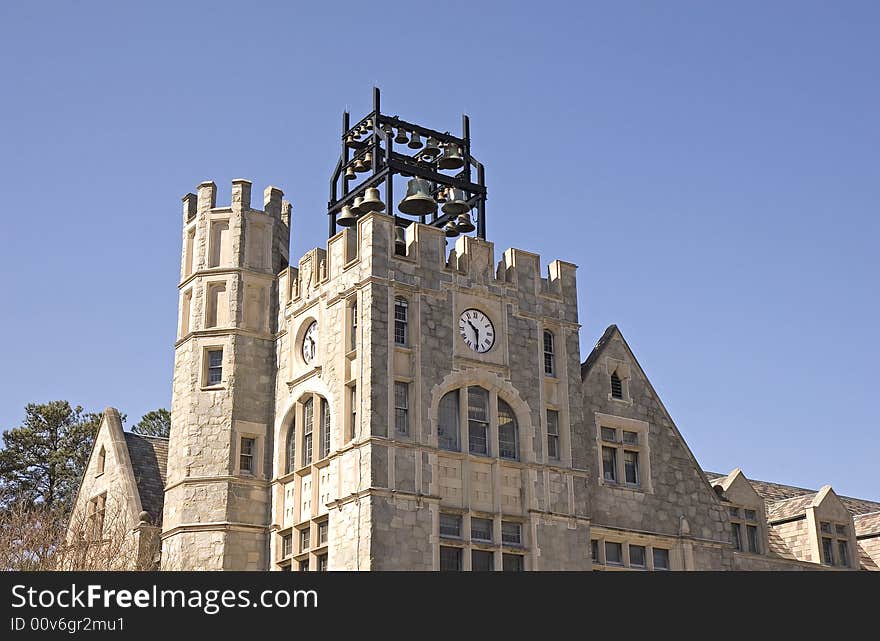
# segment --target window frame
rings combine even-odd
[[[393,306],[393,318],[394,322],[393,329],[394,345],[402,347],[409,347],[409,303],[407,299],[402,296],[395,296]]]
[[[402,436],[409,436],[410,383],[406,381],[395,380],[393,388],[394,404],[394,413],[395,433]],[[400,390],[403,390],[402,405],[401,404],[401,398],[399,395]]]
[[[547,455],[549,460],[557,461],[561,461],[561,449],[559,425],[559,410],[548,408],[546,410],[547,432]],[[555,417],[553,421],[550,420],[551,415]],[[551,453],[555,450],[555,454]]]
[[[545,376],[556,377],[556,362],[555,335],[550,329],[544,329],[543,334],[543,368]],[[548,347],[548,341],[549,343],[549,350]]]
[[[650,424],[644,421],[595,412],[595,434],[597,465],[601,473],[596,475],[596,482],[602,486],[650,494],[654,492],[651,478],[650,438]],[[636,456],[636,463],[635,467],[637,483],[627,482],[625,452],[633,452]],[[614,478],[606,478],[606,450],[613,450]],[[635,442],[631,437],[623,434],[636,434]]]

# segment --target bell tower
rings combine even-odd
[[[179,288],[179,321],[175,352],[170,437],[162,538],[162,568],[185,570],[257,570],[266,568],[272,442],[273,398],[275,371],[274,335],[277,322],[277,273],[287,266],[290,208],[280,189],[269,187],[264,191],[264,209],[251,208],[251,181],[233,180],[231,207],[216,206],[216,186],[212,181],[199,184],[198,193],[183,197],[183,250]]]
[[[486,194],[484,166],[471,155],[470,123],[467,115],[462,115],[462,132],[461,137],[438,131],[380,113],[380,89],[373,88],[373,110],[352,127],[348,111],[343,112],[341,154],[331,180],[331,192],[328,207],[330,238],[337,233],[337,227],[355,227],[359,217],[371,212],[382,212],[385,208],[380,195],[383,184],[387,203],[394,202],[394,175],[408,177],[405,196],[399,206],[400,215],[395,215],[395,241],[399,248],[404,242],[404,231],[413,221],[443,229],[445,236],[451,238],[475,231],[478,238],[486,239],[485,201]],[[476,214],[476,226],[470,214],[473,209]]]

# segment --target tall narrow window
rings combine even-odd
[[[731,523],[732,531],[732,541],[736,549],[743,552],[742,538],[741,531],[741,527],[740,523],[733,522],[735,523]]]
[[[405,346],[408,345],[408,304],[406,300],[399,297],[395,299],[394,310],[394,340],[397,345]]]
[[[252,474],[254,474],[255,438],[242,437],[240,444],[240,458],[239,465],[240,471]]]
[[[321,403],[322,410],[320,430],[321,428],[321,439],[320,458],[324,458],[329,455],[330,449],[330,407],[328,401],[322,398]]]
[[[312,460],[312,448],[314,413],[314,408],[313,399],[309,397],[303,405],[303,432],[302,455],[302,462],[303,466],[310,465]]]
[[[611,374],[611,394],[612,398],[619,399],[623,399],[623,393],[622,382],[618,375],[616,371]]]
[[[89,502],[87,516],[87,526],[86,537],[90,540],[98,540],[102,539],[106,499],[106,492],[96,497]]]
[[[180,332],[181,338],[190,332],[190,324],[192,301],[192,287],[183,294],[180,314],[181,316],[181,325]]]
[[[351,315],[350,332],[350,342],[349,349],[353,351],[357,346],[358,315],[358,308],[357,303],[355,300],[351,305],[350,311]]]
[[[758,530],[757,526],[751,525],[746,525],[746,529],[748,545],[748,551],[752,553],[759,553],[758,534]]]
[[[460,451],[459,390],[453,390],[442,397],[439,405],[438,418],[438,446],[442,449],[452,451]]]
[[[518,459],[518,436],[517,423],[512,410],[506,402],[499,398],[498,401],[498,425],[499,455],[501,458],[514,459]]]
[[[624,450],[624,457],[625,479],[626,484],[635,485],[639,485],[638,452]]]
[[[469,451],[474,454],[489,455],[488,442],[489,414],[489,396],[488,391],[480,387],[468,387],[468,419],[469,441]]]
[[[543,337],[544,349],[544,371],[547,376],[555,376],[555,361],[554,336],[552,332],[548,331],[544,331]]]
[[[296,428],[295,423],[292,423],[289,428],[286,440],[286,445],[285,449],[286,455],[285,472],[289,473],[293,471],[295,467],[295,440]]]
[[[397,434],[407,435],[409,432],[408,422],[409,396],[409,384],[404,382],[395,382],[394,387],[395,417],[395,423]]]
[[[547,449],[549,458],[557,460],[560,458],[559,445],[559,416],[558,411],[547,409]]]
[[[101,446],[98,456],[97,460],[96,471],[96,476],[100,475],[104,473],[106,457],[106,452],[104,446]]]
[[[833,550],[833,546],[832,539],[822,537],[822,545],[823,563],[829,565],[834,565]]]
[[[350,431],[349,438],[354,439],[356,435],[358,426],[357,421],[357,388],[355,384],[350,387]]]
[[[848,545],[846,541],[838,540],[838,564],[845,567],[849,565],[848,556]]]
[[[188,276],[193,273],[194,261],[195,233],[195,225],[187,232],[186,240],[184,272],[184,276]]]
[[[607,481],[617,482],[616,449],[608,447],[602,447],[603,478]]]
[[[216,385],[222,383],[222,367],[223,349],[207,350],[208,367],[207,370],[207,381],[208,385]]]

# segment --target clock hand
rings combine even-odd
[[[477,344],[479,344],[479,332],[475,325],[471,322],[468,319],[468,323],[474,332],[476,345]]]

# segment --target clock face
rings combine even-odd
[[[476,309],[468,309],[461,313],[459,321],[459,331],[466,345],[471,349],[478,353],[484,353],[490,350],[494,344],[495,338],[494,326],[488,317],[482,312]]]
[[[310,364],[314,359],[316,354],[318,343],[318,331],[317,322],[313,321],[309,326],[304,335],[302,343],[302,356],[305,363]]]

